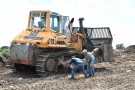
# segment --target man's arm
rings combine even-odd
[[[95,58],[93,54],[89,52],[88,54],[89,58],[89,60],[91,60],[90,66],[93,66],[95,61]]]
[[[70,63],[69,61],[70,67],[71,70],[73,67],[72,62],[73,64],[73,59],[71,59]]]
[[[86,55],[85,54],[84,59],[88,64],[89,61],[87,57],[90,57]]]
[[[91,61],[90,66],[93,66],[95,61],[95,59],[94,57]]]
[[[72,63],[71,65],[70,63],[70,69],[74,68],[73,67]]]
[[[71,60],[73,59],[70,59],[66,61],[60,61],[60,62],[64,67],[65,68],[69,68],[70,66],[71,63],[72,65],[72,61]]]
[[[71,65],[73,62],[72,58],[69,63]]]

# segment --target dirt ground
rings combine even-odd
[[[132,49],[128,47],[127,49],[126,47],[126,51],[114,50],[114,56],[115,62],[106,62],[98,64],[95,64],[96,75],[95,77],[87,78],[88,79],[83,78],[83,74],[79,73],[76,74],[76,79],[74,80],[69,80],[70,76],[70,74],[63,74],[53,75],[45,77],[40,77],[35,74],[27,73],[13,73],[12,70],[2,67],[0,69],[0,90],[134,90],[135,88],[135,52],[134,54],[135,49],[133,46]]]

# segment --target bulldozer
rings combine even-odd
[[[86,49],[91,52],[92,51],[96,48],[99,48],[98,53],[97,52],[95,56],[96,58],[96,63],[100,63],[106,61],[113,61],[112,46],[112,40],[113,40],[110,29],[109,27],[91,28],[83,27],[83,22],[84,18],[79,18],[79,27],[73,27],[74,18],[73,17],[70,21],[69,16],[65,16],[61,15],[58,13],[47,10],[34,10],[29,12],[28,25],[26,29],[15,37],[12,41],[10,47],[10,55],[9,62],[12,63],[10,66],[14,67],[15,70],[19,70],[23,67],[29,66],[35,68],[35,71],[40,75],[46,75],[51,73],[58,72],[62,63],[65,62],[70,59],[72,55],[76,55],[81,58],[83,58],[83,56],[80,52],[84,49]]]

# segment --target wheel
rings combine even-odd
[[[48,58],[45,63],[45,69],[46,71],[51,72],[55,71],[56,65],[56,60],[55,62],[54,58]]]

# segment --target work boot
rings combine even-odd
[[[67,80],[76,80],[76,78],[72,78],[72,77]]]
[[[96,74],[92,75],[88,75],[88,77],[94,77],[95,75]]]
[[[88,75],[88,77],[92,77],[92,75]]]
[[[85,76],[85,78],[88,78],[88,76]]]

